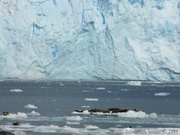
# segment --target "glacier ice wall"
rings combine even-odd
[[[169,81],[180,81],[180,0],[0,0],[0,78],[10,78],[33,79],[43,78],[48,79],[113,79],[136,80]]]

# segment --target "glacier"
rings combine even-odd
[[[180,82],[180,0],[0,0],[0,79],[12,78],[25,79],[86,79],[95,80],[99,79],[120,80],[137,80],[160,81]]]

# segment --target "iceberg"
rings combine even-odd
[[[180,2],[176,0],[167,1],[159,0],[96,0],[18,0],[0,0],[0,75],[0,79],[5,79],[10,78],[17,79],[90,79],[95,80],[99,79],[128,80],[174,81],[180,81],[180,36]]]

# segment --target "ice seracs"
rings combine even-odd
[[[0,3],[0,57],[0,78],[41,79],[41,78],[50,79],[88,79],[95,80],[99,79],[116,80],[139,80],[162,81],[179,81],[180,76],[179,31],[179,8],[179,0],[100,0],[36,0],[1,0]]]

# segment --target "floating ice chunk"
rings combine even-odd
[[[25,106],[24,107],[24,108],[31,109],[35,109],[39,108],[33,105],[29,104]]]
[[[60,86],[65,86],[61,81],[60,84],[59,82]]]
[[[85,101],[99,101],[99,99],[95,98],[85,98]]]
[[[23,90],[19,89],[11,89],[10,92],[23,92]]]
[[[112,93],[112,91],[107,91],[107,93]]]
[[[19,118],[27,118],[27,114],[22,112],[18,112],[17,115]]]
[[[95,130],[100,128],[99,127],[92,125],[85,125],[85,129],[91,130]]]
[[[82,114],[87,115],[91,113],[87,110],[86,110],[82,112],[84,113]]]
[[[73,122],[67,121],[66,124],[71,125],[79,125],[81,123],[77,122]]]
[[[71,117],[66,117],[66,120],[73,121],[81,121],[83,119],[79,116],[69,116]]]
[[[113,134],[119,135],[123,135],[120,133],[123,133],[122,129],[123,131],[123,128],[121,128],[117,127],[119,128],[113,127],[107,129],[111,131],[109,132],[113,132]],[[122,127],[122,126],[121,125],[121,127]],[[132,134],[131,133],[131,135],[132,135]]]
[[[79,134],[80,133],[79,129],[70,127],[70,126],[65,125],[65,126],[61,128],[61,133],[68,133]]]
[[[157,114],[156,113],[152,113],[148,115],[150,116],[148,117],[153,118],[157,118]]]
[[[118,113],[119,118],[120,117],[124,117],[137,118],[145,118],[149,116],[144,112],[141,111],[137,112],[130,110],[128,112],[122,113]]]
[[[99,90],[105,90],[107,88],[103,87],[99,87],[95,89]]]
[[[66,124],[71,125],[79,125],[81,123],[77,122],[67,121]]]
[[[126,85],[141,86],[141,82],[139,81],[129,81]]]
[[[167,96],[171,94],[169,93],[162,92],[158,93],[155,93],[154,96]]]
[[[34,132],[47,133],[56,133],[56,131],[60,129],[60,127],[55,125],[49,125],[45,126],[39,126],[35,127]]]
[[[41,116],[40,113],[33,111],[32,112],[27,114],[28,116],[35,117]]]

